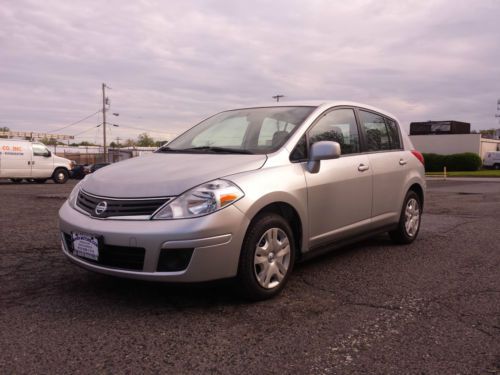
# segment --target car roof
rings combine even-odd
[[[269,103],[260,103],[257,105],[251,105],[239,108],[238,109],[254,108],[265,107],[275,107],[298,106],[308,106],[320,108],[323,110],[333,107],[338,106],[350,106],[359,107],[374,111],[392,118],[397,119],[394,115],[389,112],[373,106],[357,102],[344,100],[304,100],[302,101],[285,101]]]

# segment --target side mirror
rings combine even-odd
[[[52,155],[51,151],[49,150],[47,150],[47,154],[45,154],[45,157],[51,157]]]
[[[320,161],[339,158],[341,154],[341,150],[339,142],[327,141],[320,141],[313,144],[311,148],[310,153],[309,159],[307,163],[307,170],[311,173],[318,173],[320,169]]]

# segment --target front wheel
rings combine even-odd
[[[414,241],[418,234],[420,228],[421,218],[421,202],[419,196],[414,191],[410,190],[406,195],[402,209],[397,229],[393,231],[389,232],[389,234],[393,242],[400,244],[408,244]]]
[[[66,183],[69,178],[69,174],[67,170],[62,168],[60,168],[55,171],[52,178],[54,182],[58,184],[62,184]]]
[[[496,170],[499,170],[500,168],[500,164],[494,164],[493,168]]]
[[[238,275],[239,286],[244,296],[254,301],[267,299],[278,295],[284,287],[293,268],[295,257],[295,245],[293,233],[288,222],[282,217],[276,214],[271,213],[259,216],[253,221],[248,230],[245,238],[240,256]]]

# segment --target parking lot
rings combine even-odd
[[[116,279],[91,273],[70,264],[61,253],[57,225],[57,211],[74,184],[12,184],[0,181],[0,237],[1,241],[0,284],[0,373],[121,373],[158,372],[174,374],[195,373],[291,373],[311,374],[388,373],[462,374],[500,373],[500,182],[448,181],[430,181],[421,231],[416,242],[409,246],[393,246],[385,235],[298,265],[284,293],[276,299],[253,304],[240,300],[227,282],[190,286],[168,285]]]

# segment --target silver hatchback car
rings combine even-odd
[[[151,155],[135,158],[109,166],[88,176],[76,186],[59,212],[63,253],[73,262],[89,270],[115,276],[147,280],[179,282],[196,282],[235,277],[242,291],[248,298],[256,300],[272,297],[282,290],[296,261],[381,232],[387,232],[396,243],[410,244],[418,235],[424,200],[425,184],[423,158],[400,128],[395,117],[384,111],[357,103],[337,101],[320,103],[302,102],[225,111],[206,119]]]

